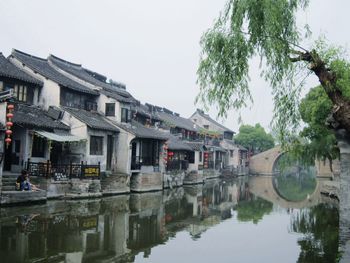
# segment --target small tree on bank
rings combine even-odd
[[[260,124],[256,124],[255,126],[247,125],[243,125],[239,128],[239,132],[235,137],[235,141],[236,143],[241,145],[248,149],[250,153],[254,154],[265,151],[274,147],[274,140],[271,134],[266,133],[264,129]]]

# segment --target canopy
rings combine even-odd
[[[77,136],[67,133],[62,133],[60,134],[43,131],[35,131],[38,135],[46,138],[53,141],[62,142],[74,142],[83,140],[85,140]]]

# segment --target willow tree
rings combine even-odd
[[[274,102],[274,126],[278,128],[283,140],[288,135],[285,131],[294,131],[300,119],[298,109],[300,94],[307,76],[314,73],[318,78],[320,83],[333,105],[332,112],[337,128],[344,128],[348,133],[350,129],[350,65],[343,57],[339,49],[331,48],[318,44],[309,49],[304,48],[300,44],[309,33],[307,26],[300,30],[296,22],[296,14],[298,10],[307,8],[309,0],[229,0],[213,27],[204,34],[201,40],[202,52],[198,72],[198,82],[200,86],[200,93],[196,99],[206,105],[217,105],[220,116],[224,117],[229,109],[240,109],[252,100],[249,84],[249,65],[252,58],[257,57],[261,58],[261,75],[271,85]]]
[[[344,247],[350,236],[350,159],[349,140],[346,138],[350,131],[350,64],[337,49],[332,48],[328,49],[321,45],[316,45],[310,49],[300,46],[305,35],[299,29],[296,22],[296,12],[307,7],[309,0],[228,0],[226,6],[212,28],[205,33],[201,40],[202,51],[198,74],[198,81],[200,85],[200,93],[197,99],[207,104],[217,104],[220,116],[225,116],[229,108],[240,109],[250,100],[252,100],[249,85],[249,67],[250,59],[257,56],[261,58],[262,69],[261,74],[270,85],[274,99],[274,124],[279,130],[283,140],[286,136],[286,131],[295,129],[300,119],[298,110],[300,95],[305,76],[312,74],[317,76],[322,87],[332,103],[332,128],[343,131],[343,137],[338,137],[338,143],[340,147],[341,171],[340,196],[340,214],[341,247]]]

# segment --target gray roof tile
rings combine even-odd
[[[191,150],[198,151],[202,151],[206,150],[206,146],[205,146],[204,142],[187,142],[185,143],[193,149]]]
[[[148,128],[137,122],[133,121],[130,124],[113,122],[115,125],[129,132],[134,135],[138,138],[148,139],[167,140],[168,140],[169,136],[170,135],[166,133],[152,128]]]
[[[19,60],[34,71],[55,82],[69,89],[89,94],[94,95],[98,95],[98,92],[72,80],[62,74],[56,70],[49,64],[47,59],[45,59],[30,55],[20,51],[14,49],[11,55]]]
[[[190,146],[185,142],[178,138],[173,135],[170,135],[169,137],[168,144],[168,148],[171,150],[178,150],[193,151],[193,148]]]
[[[64,110],[71,114],[79,120],[87,125],[89,128],[99,130],[111,131],[115,132],[119,132],[118,128],[113,125],[102,115],[96,112],[79,109],[71,108],[67,107],[63,107]]]
[[[37,106],[18,103],[18,105],[16,102],[14,112],[13,123],[18,125],[41,128],[42,129],[55,129],[70,130],[69,126],[66,125],[59,121],[52,118],[48,116],[47,112]]]
[[[193,122],[189,119],[184,118],[180,116],[178,116],[164,112],[156,112],[156,115],[163,121],[167,123],[169,123],[177,127],[182,128],[187,130],[192,131],[198,132],[199,131],[196,127],[195,129],[195,123]]]
[[[0,76],[23,81],[32,84],[40,86],[44,85],[41,81],[31,76],[13,64],[7,59],[5,58],[1,52],[0,53]]]
[[[67,61],[51,54],[48,59],[49,61],[59,68],[74,76],[91,84],[105,89],[101,92],[108,96],[112,97],[119,101],[126,102],[131,102],[132,96],[125,89],[116,87],[109,83],[103,82],[92,76],[91,72],[93,71],[83,68],[81,64],[78,64]],[[126,86],[120,84],[121,88]]]

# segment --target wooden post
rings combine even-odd
[[[85,162],[81,161],[81,170],[80,179],[84,178],[83,177],[84,171],[84,163]]]
[[[50,172],[50,160],[47,160],[47,164],[46,175],[46,179],[48,179]]]
[[[72,177],[72,161],[70,161],[69,174],[69,179],[73,178]]]

